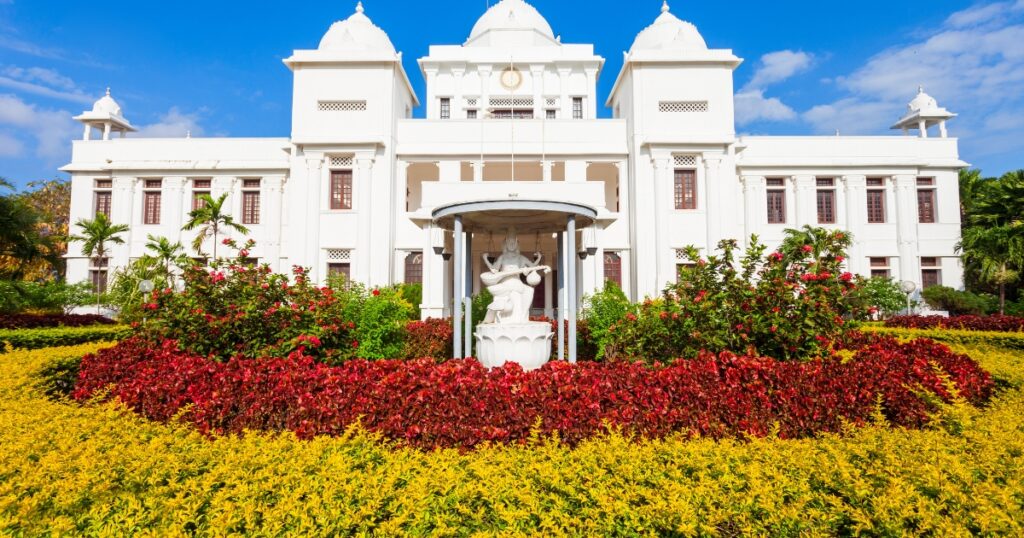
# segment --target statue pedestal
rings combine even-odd
[[[534,370],[549,361],[551,353],[551,341],[553,336],[551,324],[546,322],[527,322],[525,323],[497,324],[478,324],[475,335],[477,342],[477,358],[486,367],[499,367],[508,362],[514,362],[520,364],[524,370]]]

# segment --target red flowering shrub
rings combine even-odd
[[[424,321],[413,321],[406,324],[405,329],[405,349],[402,357],[409,358],[432,358],[439,361],[451,358],[453,354],[453,328],[450,319],[430,318]]]
[[[969,315],[951,317],[937,316],[898,316],[886,320],[885,325],[889,327],[920,329],[953,329],[983,331],[1014,332],[1024,331],[1024,317],[1000,315],[983,316]]]
[[[686,255],[694,265],[681,271],[677,283],[669,286],[661,298],[639,304],[604,332],[605,356],[609,358],[660,360],[671,357],[690,357],[705,349],[764,355],[786,360],[805,360],[828,354],[829,343],[851,328],[850,321],[860,316],[859,302],[848,297],[855,288],[854,277],[843,269],[844,251],[851,242],[846,233],[818,228],[807,228],[802,232],[791,231],[780,249],[764,257],[765,247],[753,236],[744,256],[737,260],[737,241],[726,240],[719,243],[720,255],[703,258],[694,247],[686,248]]]
[[[352,282],[335,288],[313,286],[303,267],[294,266],[292,276],[272,273],[268,266],[255,267],[243,261],[252,241],[239,248],[228,238],[225,244],[238,250],[239,258],[232,260],[215,260],[210,267],[193,266],[184,270],[184,291],[154,290],[144,308],[149,316],[143,334],[153,342],[176,341],[182,351],[220,361],[236,357],[286,356],[294,350],[330,363],[336,363],[356,357],[377,358],[401,356],[405,325],[412,311],[411,306],[392,288],[368,290]]]
[[[115,324],[113,320],[100,315],[92,314],[9,314],[0,316],[0,329],[24,329],[58,327],[76,327],[103,324]]]
[[[538,422],[543,433],[557,432],[570,445],[600,432],[609,424],[640,435],[656,437],[677,431],[709,436],[767,435],[777,426],[780,437],[793,438],[840,430],[846,422],[861,424],[870,421],[878,402],[893,425],[917,428],[927,422],[937,400],[951,401],[950,386],[971,403],[983,403],[991,394],[993,381],[973,360],[925,339],[902,345],[890,337],[874,337],[847,344],[855,349],[853,360],[779,361],[763,357],[705,353],[665,366],[620,361],[579,363],[553,362],[527,373],[513,363],[490,371],[474,360],[353,360],[332,367],[297,351],[287,357],[219,362],[180,352],[175,341],[157,347],[135,338],[83,359],[74,398],[85,399],[113,384],[111,395],[147,417],[165,421],[190,404],[188,418],[204,433],[240,433],[247,429],[293,430],[303,437],[338,434],[358,420],[368,429],[415,446],[471,447],[485,441],[524,442]]]

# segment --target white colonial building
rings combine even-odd
[[[609,96],[601,103],[595,89],[605,61],[587,44],[564,44],[537,10],[521,0],[501,0],[480,17],[463,45],[435,45],[417,62],[426,81],[425,119],[413,119],[412,110],[422,105],[387,34],[371,22],[360,4],[353,15],[332,25],[315,50],[298,50],[284,61],[295,79],[290,138],[131,138],[133,128],[109,94],[77,119],[86,125],[83,140],[74,142],[72,162],[62,169],[73,175],[72,222],[103,212],[131,229],[100,268],[71,245],[67,271],[71,281],[95,278],[144,254],[147,235],[164,236],[190,244],[193,234],[180,230],[199,193],[227,194],[232,214],[249,228],[257,244],[251,255],[279,271],[305,265],[316,280],[336,271],[373,286],[406,281],[423,282],[423,316],[450,314],[454,288],[470,274],[476,292],[485,252],[500,252],[505,231],[468,227],[464,242],[456,242],[443,210],[465,202],[536,201],[571,204],[590,213],[563,248],[579,252],[557,264],[559,233],[532,231],[530,211],[521,212],[519,240],[524,253],[542,252],[544,261],[573,275],[547,274],[534,303],[537,313],[556,311],[562,280],[568,293],[581,298],[612,278],[634,299],[655,295],[676,277],[683,246],[714,247],[723,237],[742,240],[756,233],[770,246],[777,244],[786,229],[811,224],[850,230],[856,239],[848,260],[850,271],[912,281],[919,285],[962,286],[962,270],[954,249],[960,229],[957,171],[967,164],[959,159],[956,139],[947,137],[945,121],[953,116],[922,91],[912,100],[895,136],[738,136],[735,129],[733,72],[742,61],[728,49],[710,49],[695,27],[672,14],[667,7],[633,42]],[[598,106],[610,107],[613,118],[598,118]]]

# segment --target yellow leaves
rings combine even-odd
[[[150,423],[113,404],[82,406],[48,400],[36,390],[33,374],[51,360],[94,352],[101,344],[6,353],[0,358],[0,534],[79,534],[156,536],[205,535],[491,535],[678,535],[989,534],[1024,535],[1024,393],[1013,383],[985,409],[951,405],[937,428],[913,431],[893,429],[883,423],[804,440],[757,439],[716,441],[675,436],[659,441],[631,439],[614,431],[570,449],[541,436],[522,446],[495,446],[464,453],[455,450],[419,451],[395,446],[354,427],[342,437],[299,441],[290,433],[207,439],[181,426]],[[1018,353],[990,346],[956,344],[956,351],[969,353],[1002,379],[1024,380],[1024,364]]]

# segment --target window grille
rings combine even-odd
[[[678,167],[692,167],[696,166],[696,156],[692,155],[674,155],[674,165]]]
[[[326,251],[328,260],[333,261],[347,261],[351,260],[351,249],[327,249]]]
[[[333,167],[348,167],[353,166],[353,157],[350,155],[346,156],[334,156],[330,157],[330,165]]]
[[[604,280],[613,282],[621,288],[622,284],[622,260],[618,253],[614,252],[605,252],[604,257]]]
[[[830,189],[817,190],[817,215],[819,224],[834,224],[836,221],[835,207],[836,203],[835,191]]]
[[[338,112],[361,111],[366,111],[366,101],[359,101],[351,100],[349,101],[318,101],[318,110],[325,112]]]
[[[450,98],[440,98],[440,119],[450,119],[451,115],[451,103]]]
[[[675,209],[697,209],[697,197],[696,174],[695,170],[691,169],[676,169],[674,176],[674,199]]]
[[[685,249],[673,249],[675,250],[675,254],[676,260],[687,260],[686,251]]]
[[[405,263],[405,283],[422,283],[423,279],[423,256],[421,252],[411,252],[406,256]]]
[[[476,107],[478,103],[478,99],[474,98],[467,98],[466,101],[466,105],[470,107]]]
[[[510,107],[515,108],[533,108],[533,97],[491,97],[488,104],[492,107],[506,108]]]
[[[546,98],[545,102],[546,106],[550,106],[549,107],[558,105],[557,104],[557,99],[553,98]]]
[[[111,205],[112,195],[110,191],[95,191],[94,214],[101,213],[109,218],[111,213]]]
[[[867,201],[868,223],[885,223],[885,191],[881,189],[870,189],[866,191]]]
[[[211,189],[211,179],[194,179],[192,182],[194,189]]]
[[[330,182],[330,209],[335,210],[349,210],[353,208],[353,178],[351,170],[336,170],[331,171]]]
[[[704,112],[708,112],[708,101],[661,101],[659,104],[659,112],[668,113],[681,113]]]
[[[771,190],[766,191],[767,209],[767,220],[769,224],[785,224],[786,220],[786,193],[784,189],[779,189]]]
[[[936,223],[936,213],[935,208],[936,204],[935,197],[935,191],[932,189],[921,189],[917,190],[918,202],[919,223]]]
[[[583,97],[573,97],[572,102],[573,119],[583,119]]]
[[[95,179],[95,188],[100,189],[108,189],[112,188],[112,179]]]

